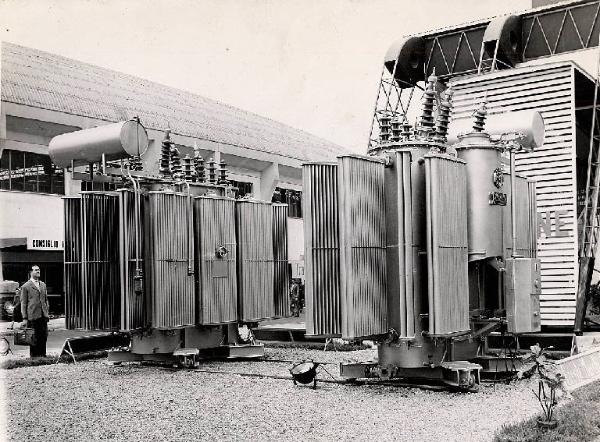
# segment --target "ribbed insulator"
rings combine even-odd
[[[433,73],[428,79],[427,85],[422,97],[422,111],[420,124],[423,134],[421,135],[428,135],[432,133],[434,129],[434,120],[435,90],[437,82],[437,77]]]
[[[159,171],[160,175],[165,176],[171,176],[170,161],[170,155],[171,147],[173,143],[170,139],[170,132],[168,129],[165,133],[165,137],[162,142],[161,148],[160,161]]]
[[[397,117],[398,118],[394,118],[391,122],[391,132],[392,130],[391,141],[394,142],[399,142],[401,138],[402,134],[402,123],[401,119]]]
[[[183,179],[184,176],[182,170],[181,161],[178,149],[176,147],[172,146],[170,151],[171,155],[170,157],[171,161],[171,168],[172,174],[174,179]]]
[[[195,146],[194,151],[194,166],[198,182],[204,183],[206,181],[205,170],[205,165],[203,157],[200,154],[199,150]]]
[[[483,132],[485,127],[485,123],[487,116],[487,110],[485,104],[483,104],[480,108],[475,111],[473,115],[474,118],[473,129],[474,132]]]
[[[215,184],[216,182],[216,171],[215,162],[213,158],[210,158],[208,161],[209,181],[210,184]]]
[[[379,127],[380,129],[379,138],[381,142],[385,142],[389,141],[390,136],[390,132],[391,124],[390,126],[391,118],[391,117],[387,115],[383,115],[379,120]]]
[[[226,162],[222,159],[219,164],[219,175],[218,184],[222,184],[225,185],[228,183],[227,176]]]
[[[128,160],[128,165],[129,169],[135,171],[139,171],[143,170],[143,165],[141,159],[141,157],[137,155],[133,156],[130,156]]]
[[[183,169],[184,177],[185,181],[192,182],[190,181],[195,181],[195,174],[192,165],[192,158],[190,158],[188,154],[183,159]]]
[[[401,137],[402,135],[402,140],[407,141],[409,141],[412,137],[412,126],[407,122],[406,122],[402,124],[402,132]]]
[[[436,140],[443,143],[446,139],[448,131],[448,127],[452,108],[452,98],[453,92],[450,88],[446,91],[444,100],[440,104],[438,111],[437,119],[436,124]]]

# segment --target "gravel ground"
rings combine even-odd
[[[102,359],[78,363],[0,370],[0,381],[5,387],[0,402],[5,414],[9,440],[230,440],[403,440],[489,441],[502,424],[521,420],[537,412],[537,404],[528,385],[484,384],[478,394],[466,394],[384,385],[347,385],[321,383],[317,390],[293,384],[290,380],[240,376],[234,373],[255,373],[288,377],[290,364],[283,362],[204,362],[198,370],[175,370],[164,367],[132,365],[110,366]],[[323,352],[318,350],[267,348],[267,357],[274,359],[297,360],[308,358],[321,362],[331,362],[367,360],[374,355],[373,350],[349,352]],[[339,372],[336,365],[325,365],[335,377]],[[320,377],[327,379],[330,375],[321,371]]]

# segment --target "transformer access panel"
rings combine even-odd
[[[541,282],[540,263],[539,259],[531,258],[508,258],[506,262],[505,287],[505,302],[508,325],[508,332],[517,334],[524,333],[537,332],[541,331],[540,306]]]

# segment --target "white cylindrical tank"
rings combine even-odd
[[[136,120],[130,120],[59,135],[50,140],[49,151],[52,162],[60,167],[69,167],[72,161],[77,165],[93,163],[101,161],[104,153],[106,160],[113,160],[142,155],[147,148],[149,143],[146,129]]]
[[[488,133],[474,132],[460,137],[460,143],[455,145],[458,157],[466,161],[467,180],[468,230],[468,245],[469,261],[484,259],[503,255],[503,245],[502,224],[503,208],[506,204],[506,193],[504,189],[504,182],[500,159],[501,154],[496,145],[491,143]],[[452,188],[447,190],[452,193]]]
[[[527,149],[535,149],[543,144],[544,136],[544,122],[540,112],[531,110],[491,114],[487,115],[485,126],[485,131],[494,139],[504,134],[519,133],[523,135],[523,139],[520,140],[520,144]],[[470,116],[458,119],[453,119],[450,124],[447,139],[449,144],[451,145],[459,142],[459,135],[472,132],[473,120]]]

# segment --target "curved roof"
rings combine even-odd
[[[280,155],[304,161],[315,161],[332,159],[337,155],[349,152],[345,148],[302,131],[264,117],[191,93],[140,78],[31,48],[3,42],[1,59],[2,73],[1,97],[3,101],[108,121],[115,122],[139,116],[143,125],[152,129],[163,130],[170,128],[173,133]]]

